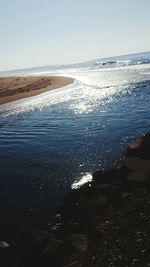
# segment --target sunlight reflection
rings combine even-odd
[[[84,174],[84,175],[79,181],[75,180],[76,181],[72,184],[71,188],[73,189],[76,189],[80,187],[84,184],[88,182],[91,182],[93,178],[91,174],[89,173],[88,173]]]
[[[75,78],[74,83],[62,88],[46,92],[36,96],[16,101],[11,103],[5,104],[0,106],[0,113],[4,116],[11,115],[22,112],[41,110],[45,108],[51,108],[55,105],[61,104],[62,109],[66,109],[70,110],[76,114],[76,115],[87,114],[92,112],[98,107],[99,110],[104,110],[104,106],[107,106],[108,103],[112,102],[115,97],[126,92],[126,87],[129,90],[128,84],[132,82],[133,83],[141,80],[141,78],[148,79],[150,68],[140,67],[134,67],[130,68],[124,67],[124,71],[113,69],[106,69],[94,71],[83,70],[83,71],[76,73],[75,69],[70,75]],[[65,71],[64,76],[69,75]]]

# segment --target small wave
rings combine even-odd
[[[129,66],[136,65],[140,65],[144,64],[142,65],[150,64],[150,59],[143,59],[141,60],[120,60],[112,61],[114,60],[102,61],[96,61],[94,64],[94,66],[98,67],[96,68],[112,67],[120,67]]]
[[[100,66],[126,66],[131,65],[131,60],[127,60],[123,61],[119,60],[120,61],[106,61],[100,62],[102,61],[95,62],[95,64],[93,65]]]

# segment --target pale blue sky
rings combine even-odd
[[[93,58],[102,57],[146,51],[150,51],[150,0],[0,0],[0,70],[20,68],[53,64],[64,64],[70,62],[76,62]]]

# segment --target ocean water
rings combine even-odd
[[[21,100],[0,106],[0,201],[0,210],[31,210],[58,204],[66,193],[70,190],[79,186],[84,182],[91,179],[91,173],[99,169],[107,169],[120,163],[124,156],[127,144],[132,141],[135,137],[139,137],[150,130],[150,53],[143,53],[131,55],[101,59],[97,59],[87,62],[57,66],[51,66],[6,72],[1,72],[0,76],[21,75],[58,75],[67,76],[75,78],[74,83],[68,86],[30,98]]]

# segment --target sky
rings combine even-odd
[[[103,57],[133,53],[146,51],[150,51],[150,0],[0,0],[0,71],[30,67],[58,64],[63,64],[76,62]]]

